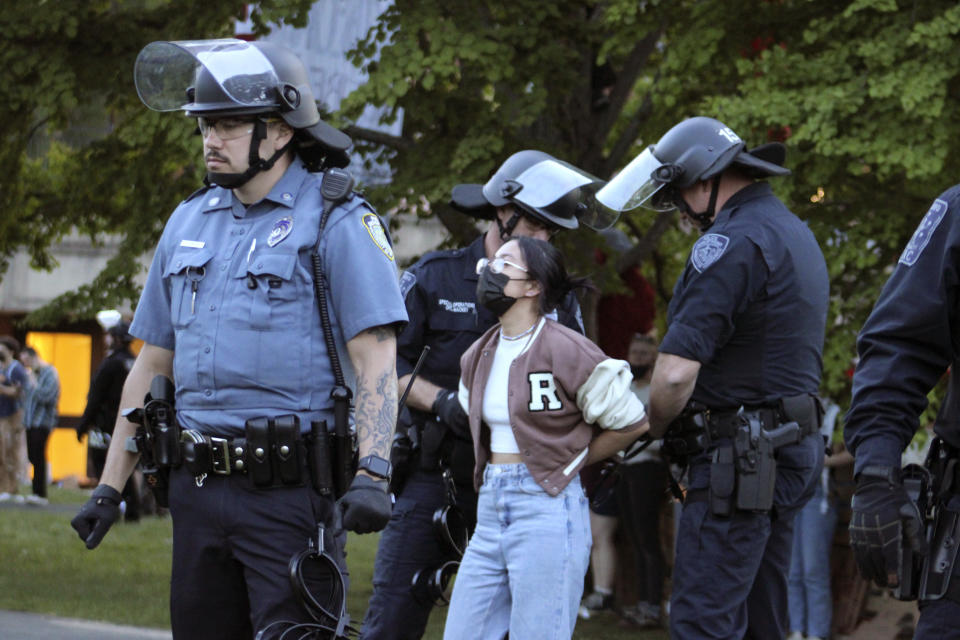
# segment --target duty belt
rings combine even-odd
[[[715,441],[720,438],[733,438],[745,415],[755,416],[761,423],[764,430],[772,430],[783,424],[790,422],[797,422],[800,428],[800,438],[805,437],[820,430],[822,418],[819,402],[814,396],[804,395],[784,398],[774,405],[756,406],[747,406],[735,411],[707,409],[689,416],[686,420],[694,420],[699,417],[711,440]]]
[[[194,475],[208,474],[227,475],[246,472],[247,442],[245,438],[239,438],[229,439],[206,435],[194,430],[184,430],[181,434],[181,453],[184,466]],[[261,458],[267,453],[262,451]]]
[[[303,442],[299,434],[282,442],[263,442],[251,443],[249,438],[238,437],[230,439],[206,435],[194,430],[186,429],[181,432],[181,463],[195,479],[200,487],[209,475],[230,475],[234,473],[249,475],[254,484],[259,487],[302,485],[307,475]]]

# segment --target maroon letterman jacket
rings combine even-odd
[[[577,392],[598,365],[609,358],[594,344],[585,337],[547,318],[544,326],[528,348],[511,363],[508,386],[508,405],[514,435],[526,465],[536,482],[550,495],[557,496],[583,466],[586,457],[581,455],[601,428],[586,422],[577,403]],[[482,406],[483,396],[499,340],[500,325],[496,324],[471,345],[461,358],[461,383],[469,393],[468,415],[475,453],[474,485],[478,489],[482,482],[483,471],[489,459],[489,430],[482,422]],[[642,420],[622,428],[625,432],[640,428],[646,421]]]

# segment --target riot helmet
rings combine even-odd
[[[266,115],[275,115],[294,129],[299,153],[312,171],[328,166],[346,166],[349,161],[345,151],[351,146],[350,137],[321,120],[304,65],[292,51],[278,44],[267,42],[248,42],[236,39],[207,40],[150,43],[138,54],[134,74],[138,94],[145,106],[158,111],[183,110],[187,116],[216,118],[257,116],[250,144],[249,169],[243,174],[208,174],[208,181],[230,188],[241,186],[258,172],[271,168],[287,147],[277,151],[272,158],[265,160],[259,157],[259,146],[266,134]]]
[[[461,211],[481,218],[497,220],[502,238],[510,237],[521,216],[525,215],[553,230],[578,228],[580,222],[594,229],[600,229],[612,225],[616,218],[609,210],[597,205],[593,195],[604,182],[595,177],[542,151],[525,150],[512,154],[485,184],[460,184],[453,187],[451,205]],[[513,204],[516,212],[505,224],[496,216],[496,208]]]
[[[779,143],[770,143],[748,151],[739,136],[723,123],[709,117],[692,117],[674,126],[654,145],[648,147],[597,193],[597,199],[604,205],[618,211],[627,211],[640,206],[658,211],[666,211],[685,206],[676,193],[701,181],[714,180],[710,207],[703,213],[685,212],[703,224],[706,218],[712,219],[719,177],[728,167],[735,166],[748,177],[757,178],[788,175],[790,171],[782,166],[786,149]]]

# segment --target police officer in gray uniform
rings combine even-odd
[[[289,50],[274,44],[217,40],[151,43],[140,53],[135,71],[138,93],[147,106],[157,110],[181,109],[198,120],[209,184],[188,198],[172,214],[161,237],[129,332],[145,342],[125,384],[121,407],[139,407],[157,374],[176,380],[176,419],[193,456],[169,471],[169,506],[174,524],[170,614],[175,639],[249,638],[273,624],[265,637],[278,637],[280,622],[312,622],[292,590],[287,564],[325,526],[324,549],[343,561],[333,533],[344,528],[362,533],[382,529],[390,515],[387,459],[396,416],[395,332],[406,319],[391,245],[376,213],[359,195],[348,193],[331,202],[323,177],[345,163],[350,139],[320,120],[303,65]],[[359,448],[359,472],[338,504],[313,488],[309,468],[297,454],[313,420],[332,424],[334,376],[314,289],[311,254],[316,252],[327,284],[328,321],[347,384],[355,390],[353,411]],[[71,523],[90,549],[96,547],[118,515],[121,488],[138,458],[123,447],[136,426],[120,416],[100,485]]]
[[[818,399],[828,298],[828,278],[824,259],[813,233],[774,196],[769,184],[756,178],[789,174],[781,165],[786,151],[777,146],[748,151],[736,133],[713,118],[693,117],[674,126],[598,193],[599,200],[621,211],[645,204],[659,210],[679,209],[704,232],[694,245],[668,309],[668,324],[651,381],[649,414],[652,435],[667,434],[663,450],[675,453],[674,434],[682,435],[690,467],[689,486],[679,526],[670,615],[671,638],[782,638],[786,631],[786,582],[791,552],[794,514],[812,495],[824,457]]]

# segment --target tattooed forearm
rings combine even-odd
[[[361,443],[361,450],[388,459],[396,421],[398,398],[395,368],[391,362],[389,367],[384,367],[381,371],[358,377],[357,392],[355,405],[356,417]]]
[[[392,326],[380,326],[365,330],[347,342],[347,346],[357,377],[357,386],[355,398],[355,416],[358,432],[359,447],[361,456],[373,454],[388,459],[396,422],[398,399],[396,368],[396,338]]]

